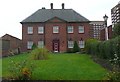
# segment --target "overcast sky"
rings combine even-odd
[[[21,39],[22,39],[22,25],[20,23],[22,20],[29,16],[33,13],[39,9],[41,9],[43,7],[47,8],[45,9],[50,9],[50,3],[54,3],[53,4],[54,9],[61,9],[61,4],[64,3],[65,3],[65,8],[67,9],[71,9],[71,8],[75,10],[75,11],[79,13],[91,21],[97,20],[102,21],[103,21],[103,17],[105,14],[108,15],[109,19],[108,20],[108,25],[112,24],[111,23],[111,9],[116,5],[117,5],[120,0],[0,0],[0,37],[7,33],[8,34],[12,35]]]

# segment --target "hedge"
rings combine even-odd
[[[113,59],[114,58],[114,54],[117,54],[120,59],[120,36],[119,36],[115,38],[110,40],[104,41],[99,41],[95,39],[90,39],[86,41],[85,46],[85,50],[87,54],[95,55],[105,59]]]

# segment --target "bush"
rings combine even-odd
[[[30,54],[32,58],[32,59],[37,60],[41,60],[48,59],[48,50],[44,48],[37,48],[33,50],[32,50]]]
[[[116,24],[113,28],[113,36],[115,37],[120,36],[120,23]]]
[[[34,43],[32,46],[32,50],[36,49],[37,47],[38,46]]]
[[[117,54],[120,59],[120,36],[119,36],[115,38],[114,41],[114,48],[115,54]]]
[[[85,49],[87,54],[97,55],[98,49],[99,41],[95,39],[88,39],[85,44]]]
[[[114,58],[110,60],[111,64],[112,64],[113,70],[110,72],[109,72],[107,76],[109,77],[106,77],[110,80],[114,80],[112,81],[116,80],[114,81],[120,81],[120,59],[117,54],[114,54]]]
[[[25,60],[21,62],[16,62],[12,61],[11,60],[10,65],[8,69],[10,73],[10,77],[5,79],[9,80],[30,80],[32,77],[32,71],[34,70],[33,67],[36,67],[31,63],[29,62],[31,61],[27,61]]]
[[[77,41],[74,42],[73,53],[78,52],[80,51],[79,47],[77,43]]]

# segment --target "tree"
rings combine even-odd
[[[116,37],[120,35],[120,23],[116,24],[113,28],[113,37]]]
[[[74,52],[79,52],[79,50],[80,50],[78,45],[76,40],[74,43],[73,52],[76,53]]]

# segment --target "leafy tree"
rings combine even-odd
[[[79,50],[80,50],[78,45],[76,40],[74,43],[73,52],[76,53],[74,52],[79,52]]]
[[[113,37],[116,37],[120,35],[120,23],[116,24],[113,28]]]

